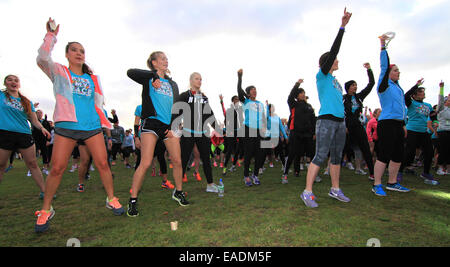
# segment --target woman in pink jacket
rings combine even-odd
[[[102,128],[112,128],[103,111],[104,100],[101,85],[97,76],[93,75],[92,71],[85,63],[85,51],[83,46],[76,42],[69,43],[66,47],[66,57],[69,63],[69,67],[53,62],[51,53],[56,42],[56,37],[59,31],[59,25],[54,27],[54,21],[50,18],[46,26],[47,32],[43,43],[38,52],[37,64],[53,83],[53,90],[56,100],[54,113],[55,131],[55,137],[52,158],[52,169],[46,181],[46,188],[42,210],[36,212],[38,218],[35,228],[35,232],[45,232],[49,227],[49,220],[56,214],[51,205],[52,197],[56,192],[68,163],[71,154],[77,142],[83,141],[91,152],[95,151],[92,155],[107,194],[106,207],[112,210],[115,215],[122,215],[125,211],[115,196],[111,171],[108,164]]]
[[[381,112],[381,109],[377,108],[378,109],[375,109],[371,119],[369,121],[366,127],[366,131],[369,143],[371,153],[374,158],[376,153],[378,149],[377,148],[378,137],[377,132],[378,118]]]

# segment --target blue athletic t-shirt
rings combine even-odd
[[[355,113],[360,107],[359,103],[356,101],[356,97],[354,96],[353,95],[351,100],[352,104],[352,113]]]
[[[427,123],[430,119],[429,115],[433,109],[431,105],[427,103],[420,102],[413,100],[407,111],[408,121],[406,125],[406,129],[412,131],[423,133],[427,132]]]
[[[91,77],[86,73],[80,76],[75,74],[71,71],[70,72],[72,77],[73,99],[76,113],[77,121],[79,122],[70,122],[66,121],[62,122],[56,122],[55,127],[73,130],[92,131],[101,128],[100,118],[97,113],[95,107],[95,86],[93,81]]]
[[[321,106],[319,112],[319,116],[326,115],[332,115],[338,118],[345,118],[345,111],[343,101],[343,91],[342,87],[335,77],[330,74],[325,75],[320,69],[316,77],[316,81],[318,92],[319,99]]]
[[[142,105],[138,105],[135,110],[135,111],[134,115],[140,117],[141,117],[142,109]]]
[[[263,122],[264,106],[261,102],[257,101],[254,101],[250,99],[246,99],[243,106],[245,117],[244,123],[247,127],[255,129],[259,129],[263,126]]]
[[[153,80],[150,80],[150,96],[154,107],[156,112],[156,116],[152,116],[148,118],[157,119],[165,124],[169,125],[171,121],[171,114],[173,103],[173,90],[168,80],[160,78],[161,86],[160,88],[155,88],[151,85]]]
[[[31,134],[31,130],[28,121],[28,117],[24,110],[24,108],[21,103],[21,98],[16,98],[10,95],[11,101],[7,98],[4,92],[0,92],[0,130],[29,134]],[[31,106],[32,112],[36,112],[32,102],[31,101]]]

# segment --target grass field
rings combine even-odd
[[[76,192],[77,174],[66,172],[53,205],[57,215],[52,219],[49,231],[44,234],[34,234],[35,211],[41,208],[42,201],[38,199],[39,190],[31,178],[26,176],[26,170],[22,161],[16,160],[13,169],[6,174],[0,186],[0,247],[29,246],[35,247],[48,246],[64,247],[69,238],[77,238],[83,247],[98,246],[128,247],[133,246],[160,247],[274,247],[321,246],[364,247],[369,239],[378,238],[382,247],[427,246],[450,246],[450,176],[441,177],[439,186],[426,185],[417,176],[405,175],[403,185],[413,190],[409,193],[387,192],[388,196],[384,198],[375,196],[371,191],[371,183],[366,176],[357,175],[344,168],[341,173],[341,188],[352,201],[348,203],[341,203],[327,195],[331,184],[328,176],[321,175],[323,181],[313,187],[320,208],[307,209],[298,196],[305,186],[305,171],[299,177],[289,176],[289,184],[281,185],[281,166],[278,162],[273,169],[268,168],[262,176],[260,186],[245,187],[242,181],[242,168],[224,177],[225,197],[220,199],[215,193],[205,193],[206,181],[197,182],[192,176],[192,171],[188,172],[189,181],[183,185],[192,205],[183,208],[171,199],[171,191],[160,188],[161,177],[150,177],[149,171],[139,198],[140,217],[130,218],[126,216],[116,217],[105,206],[105,195],[97,171],[92,172],[84,193]],[[113,167],[116,194],[123,206],[127,205],[133,170],[124,168],[120,161],[118,165]],[[178,231],[170,231],[170,221],[178,221]],[[215,183],[220,176],[220,168],[214,168]]]

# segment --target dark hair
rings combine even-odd
[[[234,95],[231,99],[231,101],[232,103],[234,99],[239,97],[236,95]],[[238,98],[238,100],[239,100],[239,99]]]
[[[82,72],[84,73],[88,73],[86,74],[92,75],[93,73],[92,71],[86,63],[83,63],[82,68]],[[78,42],[70,42],[66,45],[65,52],[68,53],[69,49],[72,44],[77,44],[82,45]]]
[[[26,97],[19,92],[21,91],[18,91],[19,96],[21,100],[20,100],[25,112],[27,115],[31,115],[32,111],[31,105],[31,101]],[[4,93],[7,98],[9,102],[13,102],[12,101],[11,97],[7,89],[4,92]],[[4,80],[4,84],[5,84],[7,79],[12,76],[19,78],[18,77],[18,76],[10,74],[11,75],[7,75]]]
[[[246,94],[248,95],[250,92],[250,90],[255,89],[257,88],[254,86],[248,86],[245,90]]]
[[[320,68],[322,68],[324,64],[325,64],[328,57],[330,53],[331,52],[327,52],[325,53],[321,56],[319,60],[319,64]]]
[[[346,92],[348,92],[348,88],[349,89],[351,85],[356,84],[356,81],[352,80],[351,80],[347,82],[346,82],[344,87],[345,87]]]

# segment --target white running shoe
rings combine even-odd
[[[32,175],[30,170],[28,170],[27,177],[31,177]]]
[[[436,173],[438,175],[442,176],[448,174],[448,173],[441,168],[439,168]]]
[[[217,193],[219,192],[218,186],[215,184],[211,184],[213,185],[207,185],[206,192]]]
[[[72,168],[68,171],[71,173],[75,172],[77,168],[77,166],[76,165],[72,165]]]
[[[355,170],[355,169],[351,162],[348,162],[347,164],[347,168],[350,170]]]

